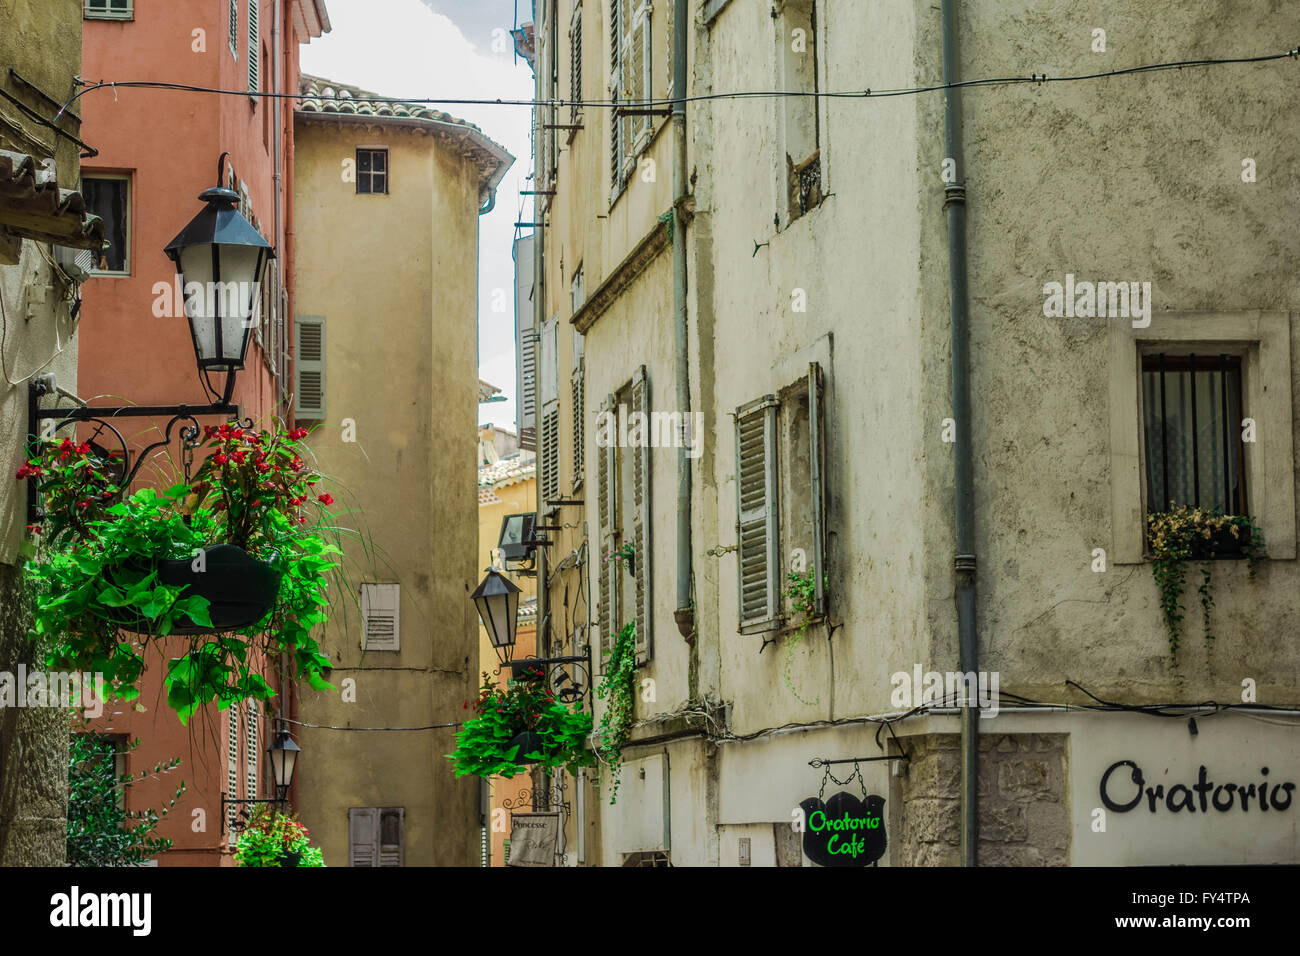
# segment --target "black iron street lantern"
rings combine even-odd
[[[486,576],[471,596],[499,660],[504,664],[510,661],[516,641],[517,618],[520,589],[495,567],[488,567]]]
[[[291,784],[300,749],[287,730],[280,730],[273,744],[266,749],[272,771],[272,775],[279,800],[283,802]]]
[[[208,204],[163,250],[176,265],[180,277],[199,371],[234,371],[243,369],[259,302],[261,283],[273,249],[238,210],[239,195],[230,189],[219,186],[206,190],[198,197]]]

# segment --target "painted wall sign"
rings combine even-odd
[[[814,796],[799,803],[804,815],[803,849],[806,856],[815,863],[827,867],[863,867],[873,864],[882,857],[888,845],[883,813],[885,799],[877,795],[868,795],[862,801],[848,792],[840,791],[824,802]]]
[[[1260,767],[1258,779],[1249,783],[1233,782],[1218,782],[1209,778],[1207,767],[1201,764],[1196,781],[1148,786],[1143,770],[1132,760],[1120,760],[1110,765],[1100,779],[1100,798],[1107,811],[1126,813],[1144,804],[1151,813],[1163,810],[1174,813],[1218,812],[1285,811],[1291,807],[1294,782],[1279,783],[1269,780],[1270,768]]]

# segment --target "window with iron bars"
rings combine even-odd
[[[1142,388],[1148,513],[1158,513],[1181,506],[1198,507],[1234,515],[1247,515],[1244,453],[1240,427],[1242,416],[1242,368],[1240,356],[1225,354],[1175,354],[1162,352],[1142,356]]]

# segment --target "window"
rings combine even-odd
[[[359,148],[356,152],[356,168],[357,172],[356,189],[357,194],[385,194],[389,193],[388,182],[388,150],[384,148]]]
[[[74,752],[83,757],[75,766],[75,776],[95,777],[102,783],[111,780],[115,788],[118,809],[124,808],[127,771],[128,741],[126,735],[120,735],[88,733],[72,735],[81,746],[74,748]]]
[[[404,808],[351,808],[349,812],[349,867],[400,867],[404,865]]]
[[[581,122],[582,108],[579,104],[583,97],[582,88],[582,7],[581,0],[574,3],[571,19],[569,38],[570,48],[570,99],[572,103],[570,114],[570,122],[575,124]]]
[[[1220,509],[1230,515],[1247,515],[1243,444],[1241,440],[1241,357],[1227,354],[1212,355],[1172,354],[1163,351],[1145,355],[1142,361],[1142,390],[1148,514],[1180,506]]]
[[[260,89],[260,43],[259,20],[259,0],[248,0],[247,18],[248,22],[248,40],[247,49],[248,71],[248,92],[257,93]],[[253,97],[254,105],[258,97]]]
[[[651,91],[651,3],[647,0],[610,0],[611,99],[629,104],[637,104],[649,98]],[[624,115],[619,112],[611,115],[611,204],[621,194],[635,168],[636,158],[650,141],[654,117],[650,115]],[[646,107],[633,105],[633,109]]]
[[[237,61],[238,51],[238,0],[228,0],[228,42],[232,55]]]
[[[781,601],[787,572],[802,570],[794,565],[794,555],[801,554],[807,558],[802,572],[814,574],[816,613],[825,611],[823,437],[822,391],[820,365],[811,362],[807,377],[774,395],[768,395],[739,408],[735,414],[736,426],[737,541],[739,632],[756,633],[778,629],[784,616]]]
[[[95,266],[95,272],[108,275],[125,275],[129,273],[130,210],[130,177],[119,175],[96,175],[83,177],[81,191],[87,207],[87,212],[100,217],[103,221],[109,246],[99,257]]]
[[[1158,320],[1138,328],[1128,321],[1107,321],[1108,348],[1106,405],[1109,415],[1110,546],[1106,558],[1114,564],[1141,564],[1147,560],[1145,511],[1163,499],[1166,469],[1170,482],[1169,498],[1186,501],[1199,497],[1204,507],[1224,507],[1223,492],[1232,508],[1245,510],[1260,523],[1270,559],[1293,560],[1296,556],[1296,490],[1293,461],[1293,429],[1291,340],[1293,319],[1286,311],[1161,312]],[[1166,355],[1165,412],[1159,413],[1158,355]],[[1195,354],[1196,422],[1192,429],[1192,369],[1172,365],[1190,362]],[[1220,406],[1208,427],[1202,419],[1211,413],[1206,390]],[[1222,436],[1223,399],[1226,395],[1229,430],[1226,443]],[[1228,355],[1228,373],[1220,379],[1219,355]],[[1149,415],[1155,415],[1155,434],[1148,438]],[[1221,477],[1225,458],[1229,468],[1226,481]],[[1158,434],[1165,419],[1172,430]],[[1168,464],[1165,468],[1164,443],[1168,443]]]
[[[296,318],[295,386],[294,407],[296,417],[301,420],[320,421],[324,419],[326,398],[325,383],[324,317],[303,315]]]
[[[645,366],[641,366],[631,380],[616,393],[609,395],[601,406],[598,432],[597,491],[600,551],[602,558],[625,545],[631,545],[635,557],[628,568],[619,560],[592,562],[599,575],[599,622],[602,660],[612,647],[615,634],[630,620],[636,620],[636,662],[645,663],[653,654],[651,503],[652,469],[651,440],[640,442],[638,447],[620,447],[618,423],[634,411],[641,414],[643,424],[650,420],[650,384]]]
[[[133,0],[85,0],[83,9],[84,17],[88,19],[117,19],[128,20],[133,19]]]
[[[400,651],[400,584],[362,584],[361,589],[361,614],[363,634],[362,651]]]
[[[783,144],[784,164],[783,177],[788,198],[787,221],[793,221],[820,203],[823,197],[820,141],[819,99],[815,96],[788,96],[775,99]],[[786,0],[777,19],[777,59],[780,89],[813,94],[819,93],[816,0]]]

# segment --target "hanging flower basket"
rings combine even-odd
[[[472,774],[483,777],[498,775],[510,778],[520,773],[530,764],[567,769],[573,773],[577,767],[594,765],[594,756],[585,744],[592,727],[592,716],[556,701],[540,671],[533,670],[510,681],[503,691],[485,671],[480,696],[472,705],[477,716],[463,723],[457,738],[457,752],[446,755],[455,765],[457,776]]]
[[[199,597],[206,600],[209,624],[198,621],[188,614],[177,615],[170,630],[174,634],[197,635],[228,632],[252,626],[264,619],[274,606],[280,588],[281,574],[270,562],[255,559],[236,546],[221,544],[207,548],[193,559],[160,559],[151,564],[160,585],[181,588],[179,598]],[[153,633],[154,623],[128,605],[104,609],[106,618],[124,629],[137,633]],[[150,569],[148,563],[136,561],[132,569],[137,579],[142,565],[147,574]],[[106,578],[113,581],[117,576],[108,571]]]
[[[334,498],[316,487],[324,479],[304,461],[306,429],[288,431],[278,424],[264,429],[233,423],[205,429],[207,456],[195,473],[164,491],[147,487],[123,498],[112,463],[93,443],[45,440],[17,473],[18,480],[37,479],[45,518],[28,530],[39,537],[39,549],[24,570],[35,598],[33,639],[43,643],[45,664],[50,669],[99,672],[114,695],[129,702],[139,696],[146,650],[154,640],[180,634],[193,637],[182,656],[170,658],[165,681],[167,700],[183,722],[204,704],[273,699],[276,692],[260,672],[260,661],[288,655],[294,676],[318,690],[331,689],[323,674],[331,665],[311,633],[328,619],[327,587],[344,531],[325,516]]]

